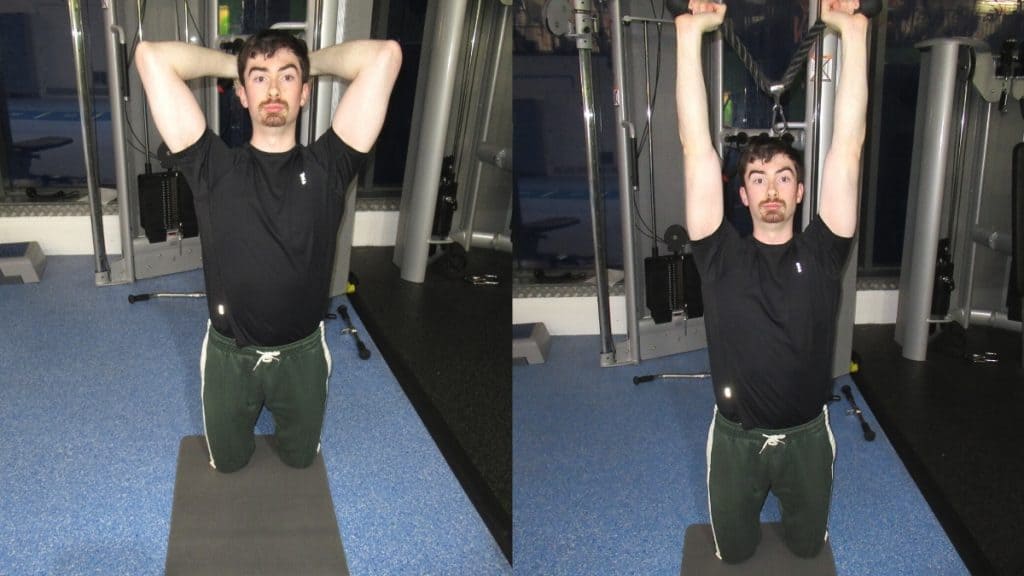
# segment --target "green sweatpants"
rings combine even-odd
[[[748,430],[720,415],[716,408],[707,444],[709,509],[717,556],[728,564],[742,562],[753,555],[760,540],[760,514],[769,490],[778,498],[786,544],[793,553],[801,557],[813,557],[819,552],[828,536],[827,527],[832,487],[835,444],[829,425],[827,405],[820,416],[806,423],[792,428],[773,430],[755,428]]]
[[[320,437],[325,410],[331,361],[321,324],[312,334],[288,345],[270,348],[252,346],[240,347],[208,325],[200,363],[202,379],[201,393],[204,427],[211,466],[221,472],[236,471],[247,464],[255,449],[254,426],[264,405],[273,415],[276,430],[274,442],[279,458],[290,467],[303,468],[311,465],[320,449]]]

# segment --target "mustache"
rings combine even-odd
[[[781,205],[782,209],[786,207],[786,202],[781,199],[764,199],[759,204],[759,208],[763,207],[767,204],[773,203]]]
[[[283,107],[286,111],[288,109],[288,105],[285,101],[278,99],[270,99],[260,103],[259,107],[261,110],[270,105],[275,105]]]

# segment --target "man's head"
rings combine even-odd
[[[303,41],[282,30],[265,30],[247,39],[238,55],[238,67],[239,81],[236,92],[243,106],[249,109],[254,126],[279,127],[293,124],[309,95],[309,66],[308,49]]]
[[[740,192],[743,203],[749,207],[756,229],[760,223],[772,225],[791,221],[796,211],[796,206],[802,201],[804,190],[802,179],[802,169],[800,156],[789,144],[778,138],[755,137],[740,156],[739,167],[743,180]]]
[[[268,58],[274,56],[278,50],[283,49],[290,51],[296,56],[300,64],[301,77],[303,84],[309,81],[309,66],[308,48],[303,40],[294,36],[286,31],[274,29],[267,29],[248,38],[238,53],[237,61],[239,81],[244,85],[247,64],[253,57],[262,56]]]

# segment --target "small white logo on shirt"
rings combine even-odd
[[[796,262],[795,265],[796,272],[799,274],[802,274],[802,266],[800,262]]]
[[[301,185],[305,186],[307,181],[306,178],[305,172],[300,172],[299,177]]]

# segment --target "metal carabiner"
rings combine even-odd
[[[772,109],[772,122],[771,131],[773,136],[778,137],[782,136],[788,133],[788,123],[785,117],[784,110],[781,104],[776,103]],[[777,126],[781,124],[781,130]]]
[[[788,123],[785,116],[784,109],[781,103],[781,99],[784,92],[785,86],[781,84],[775,84],[770,87],[772,97],[774,101],[772,108],[772,116],[770,128],[771,132],[774,137],[779,137],[788,133]],[[777,128],[781,124],[781,129]]]

